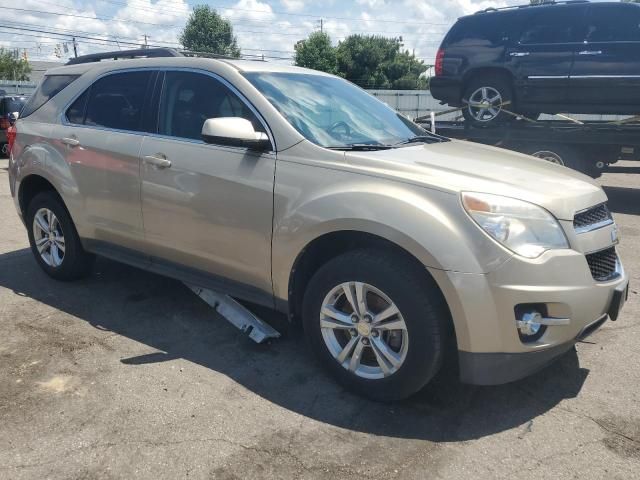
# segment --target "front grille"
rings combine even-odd
[[[586,210],[579,212],[574,216],[574,222],[573,220],[574,227],[577,232],[585,231],[614,222],[606,203],[603,203]]]
[[[605,281],[613,279],[619,275],[617,268],[618,258],[614,247],[610,247],[610,248],[586,255],[586,258],[593,278],[597,281]]]

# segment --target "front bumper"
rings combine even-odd
[[[486,274],[476,274],[436,271],[432,273],[442,288],[453,318],[459,354],[460,377],[463,382],[486,385],[506,383],[526,376],[543,367],[573,346],[578,340],[601,326],[612,309],[612,303],[619,301],[620,293],[628,284],[628,278],[621,265],[618,277],[606,282],[596,282],[593,278],[584,254],[568,249],[545,252],[539,259],[529,260],[514,256],[498,269]],[[515,306],[543,303],[549,317],[570,319],[569,324],[548,326],[540,338],[525,344],[517,332]]]

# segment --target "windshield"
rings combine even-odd
[[[340,78],[312,74],[253,72],[243,74],[272,104],[298,132],[315,144],[329,148],[345,148],[356,145],[386,146],[398,144],[417,136],[428,136],[429,133],[405,118],[363,90]]]

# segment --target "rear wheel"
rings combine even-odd
[[[83,277],[88,274],[93,264],[94,256],[84,251],[74,225],[70,216],[57,195],[53,192],[47,191],[38,194],[32,199],[27,208],[26,221],[31,249],[40,267],[50,276],[59,280],[72,280]]]
[[[463,107],[462,112],[465,120],[475,125],[480,125],[484,126],[493,125],[498,125],[515,119],[515,117],[505,112],[504,110],[514,111],[513,98],[513,91],[510,83],[505,77],[497,75],[484,75],[470,81],[464,90],[463,99]]]
[[[346,387],[360,394],[377,400],[390,401],[404,398],[418,391],[435,375],[441,366],[444,348],[445,327],[448,317],[448,311],[436,284],[409,259],[377,250],[358,250],[343,254],[324,265],[311,279],[304,298],[303,317],[305,332],[313,350],[324,366]]]

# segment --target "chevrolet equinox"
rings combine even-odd
[[[488,385],[513,381],[540,369],[619,312],[626,297],[628,281],[616,252],[617,234],[604,191],[586,176],[544,160],[430,134],[346,80],[320,72],[262,62],[174,56],[72,64],[49,71],[14,126],[9,168],[11,193],[26,228],[35,259],[46,273],[57,280],[74,280],[88,273],[96,254],[287,313],[292,321],[300,319],[313,352],[341,383],[358,393],[380,400],[401,399],[421,389],[440,370],[448,348],[455,352],[461,381]]]

